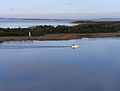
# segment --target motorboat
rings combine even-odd
[[[75,44],[73,44],[72,47],[73,48],[75,49],[81,47],[79,45]]]

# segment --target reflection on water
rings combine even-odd
[[[66,41],[26,41],[18,42],[20,41],[12,42],[4,42],[0,44],[0,74],[1,72],[0,79],[0,91],[120,91],[120,86],[119,88],[120,80],[119,82],[120,76],[120,72],[119,74],[120,68],[120,42],[119,38],[99,38],[95,39],[85,39]],[[6,46],[42,46],[70,46],[73,44],[79,44],[81,48],[74,50],[73,49],[68,47],[64,48],[36,48],[12,49],[6,49],[1,47]]]

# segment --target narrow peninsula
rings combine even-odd
[[[26,28],[0,28],[0,41],[4,41],[19,40],[17,41],[22,40],[69,40],[73,39],[88,38],[106,37],[120,37],[120,21],[74,21],[71,23],[76,23],[79,25],[71,26],[66,26],[62,25],[56,26],[46,26],[48,25],[41,26],[37,26]],[[30,35],[32,36],[27,36]]]

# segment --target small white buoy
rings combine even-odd
[[[73,48],[75,49],[81,47],[79,45],[73,44],[72,47]]]

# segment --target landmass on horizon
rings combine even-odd
[[[73,21],[70,23],[75,23],[78,25],[70,26],[61,25],[55,26],[47,25],[35,26],[27,28],[0,28],[0,39],[1,43],[3,41],[20,40],[69,40],[73,39],[88,38],[105,37],[120,37],[120,21],[104,21],[88,20],[76,20],[78,21]],[[29,31],[30,31],[32,36],[31,37],[27,36],[29,35]]]

